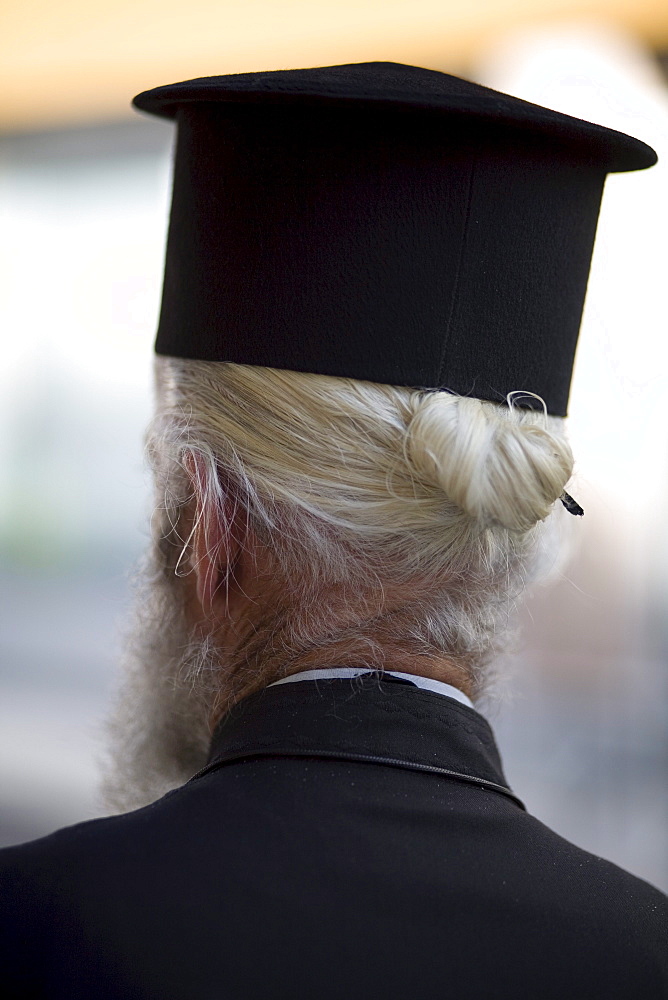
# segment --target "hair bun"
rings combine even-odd
[[[568,441],[549,427],[558,418],[547,418],[540,412],[509,407],[439,391],[422,397],[408,427],[406,455],[417,477],[442,489],[446,496],[482,527],[501,526],[511,531],[526,532],[548,515],[554,502],[559,498],[572,473],[573,457]]]

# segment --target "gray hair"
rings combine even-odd
[[[148,449],[155,476],[159,512],[154,527],[166,574],[184,573],[189,540],[180,529],[181,513],[194,493],[183,463],[189,452],[205,471],[199,499],[206,510],[223,519],[231,497],[263,545],[274,554],[286,596],[239,648],[230,669],[244,693],[290,673],[293,662],[316,650],[319,664],[381,665],[395,648],[414,657],[446,657],[465,671],[475,697],[485,688],[486,666],[508,633],[509,612],[537,571],[540,529],[571,476],[573,460],[560,420],[535,410],[432,391],[254,366],[159,357],[156,361],[157,408],[148,436]],[[404,595],[399,607],[387,612],[377,600],[388,590]],[[350,607],[373,609],[370,620],[344,613]],[[323,607],[323,586],[338,596]]]

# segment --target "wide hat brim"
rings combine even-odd
[[[280,104],[296,103],[329,106],[370,106],[409,111],[422,110],[440,115],[473,117],[505,127],[558,136],[563,143],[589,149],[593,160],[609,173],[652,167],[657,161],[657,155],[651,147],[635,137],[543,107],[441,72],[389,62],[347,64],[309,69],[245,73],[195,79],[158,87],[141,93],[134,98],[133,104],[140,110],[166,118],[175,118],[179,108],[192,103],[213,102]]]

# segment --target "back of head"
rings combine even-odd
[[[639,140],[439,72],[393,63],[361,64],[208,77],[155,88],[134,98],[137,108],[176,121],[174,184],[157,346],[158,405],[149,440],[157,490],[155,543],[148,562],[148,596],[135,633],[134,666],[117,743],[135,774],[157,750],[164,787],[179,783],[205,760],[213,722],[237,700],[303,667],[341,664],[448,671],[448,678],[475,698],[488,685],[490,656],[504,643],[510,611],[536,571],[541,528],[570,478],[573,460],[562,426],[606,173],[652,166],[657,154]],[[262,560],[263,584],[222,644],[213,619],[193,631],[187,620],[188,576],[212,555],[192,545],[202,526],[217,525],[211,538],[227,538],[240,515],[249,558]],[[504,403],[521,390],[526,406]]]
[[[483,684],[482,667],[499,644],[510,601],[515,601],[534,570],[539,530],[571,476],[573,460],[561,420],[538,411],[454,395],[329,376],[233,364],[160,358],[158,362],[158,409],[149,440],[163,517],[156,522],[157,533],[172,540],[167,563],[184,565],[179,513],[191,497],[192,485],[186,470],[187,455],[196,455],[205,474],[198,487],[213,516],[224,519],[231,503],[241,505],[256,536],[275,557],[282,599],[291,606],[276,652],[276,621],[266,649],[259,649],[252,663],[258,679],[288,671],[295,656],[309,649],[335,649],[334,663],[374,657],[368,644],[383,633],[410,656],[447,657],[465,670],[478,694]],[[337,616],[336,606],[359,612]],[[336,592],[336,603],[322,600]],[[348,638],[345,654],[338,640]]]

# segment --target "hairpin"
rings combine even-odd
[[[564,491],[559,498],[566,509],[570,514],[580,516],[584,515],[584,510],[569,494]]]

